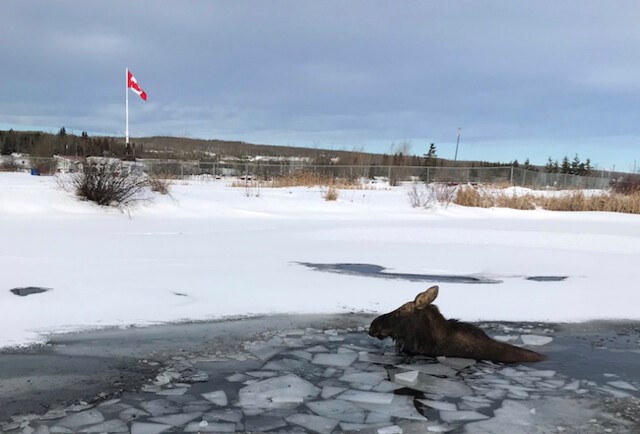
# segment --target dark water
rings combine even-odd
[[[51,290],[51,288],[33,287],[23,287],[19,288],[15,288],[10,290],[13,294],[20,296],[25,296],[46,292]]]
[[[329,272],[354,276],[371,277],[390,279],[406,280],[414,282],[447,283],[482,284],[495,284],[502,283],[502,280],[492,279],[475,275],[451,275],[429,274],[399,273],[387,272],[385,267],[372,264],[349,263],[324,264],[303,262],[297,263],[317,271]],[[539,282],[553,282],[564,281],[569,276],[529,276],[524,279]]]

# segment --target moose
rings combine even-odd
[[[434,286],[417,295],[414,301],[408,302],[392,312],[377,317],[371,324],[369,330],[369,335],[381,339],[388,337],[394,338],[397,351],[413,355],[442,356],[470,358],[498,362],[514,363],[521,362],[538,362],[547,359],[544,355],[529,350],[493,340],[477,327],[471,324],[452,319],[446,320],[435,305],[431,304],[436,298],[438,294],[438,286]]]

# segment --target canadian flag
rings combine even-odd
[[[137,81],[133,75],[128,69],[127,71],[127,87],[142,98],[142,99],[146,101],[147,100],[147,96],[146,94],[139,85]]]

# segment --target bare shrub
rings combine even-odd
[[[436,202],[446,208],[451,204],[455,197],[457,189],[457,185],[453,185],[446,183],[433,183],[429,185],[433,193]]]
[[[149,175],[147,180],[149,187],[151,191],[159,193],[163,195],[168,195],[170,191],[172,180],[167,178],[153,175]]]
[[[5,160],[1,161],[0,162],[0,172],[17,172],[23,169],[16,163],[16,161],[11,157]]]
[[[335,201],[337,200],[339,196],[339,192],[337,188],[333,186],[326,186],[328,187],[322,189],[322,197],[327,201]]]
[[[413,182],[409,191],[407,192],[411,206],[415,208],[427,208],[431,207],[434,203],[435,198],[430,189],[417,182]]]
[[[244,191],[244,195],[247,197],[260,197],[260,183],[257,181],[253,181],[248,178],[241,182],[243,182]]]
[[[94,162],[84,161],[80,172],[72,174],[69,182],[77,196],[103,206],[119,206],[126,207],[138,201],[150,200],[146,193],[149,189],[149,179],[142,173],[131,172],[128,167],[119,162],[106,161],[102,162]]]

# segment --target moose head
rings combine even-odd
[[[438,294],[438,286],[434,286],[417,295],[414,301],[407,302],[397,309],[389,313],[377,317],[371,324],[369,331],[370,336],[382,339],[389,337],[395,340],[397,350],[401,352],[431,356],[463,357],[501,362],[535,362],[545,360],[545,356],[535,352],[493,340],[477,327],[454,319],[446,320],[436,306],[432,304]]]

